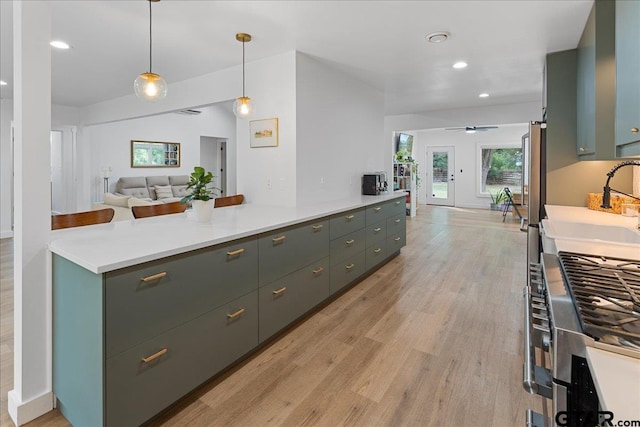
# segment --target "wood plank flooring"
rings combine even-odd
[[[482,210],[420,206],[417,217],[407,221],[407,245],[399,256],[331,303],[299,323],[259,352],[224,374],[206,383],[148,424],[156,426],[523,426],[526,407],[542,411],[541,400],[530,396],[522,389],[522,291],[526,278],[526,234],[518,230],[519,222],[510,218],[503,224],[501,213]],[[1,249],[1,408],[0,426],[10,425],[6,407],[7,391],[12,388],[13,343],[12,240],[3,239]],[[64,426],[69,425],[58,411],[52,411],[28,426]]]

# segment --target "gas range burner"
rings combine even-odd
[[[640,261],[565,252],[560,252],[558,256],[584,333],[599,341],[640,351]]]

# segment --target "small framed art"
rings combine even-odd
[[[269,118],[271,119],[254,120],[250,122],[250,147],[254,148],[265,147],[277,147],[279,142],[278,137],[278,118]]]

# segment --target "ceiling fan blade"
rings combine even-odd
[[[477,126],[479,127],[474,127],[476,131],[477,130],[484,131],[492,129],[496,129],[499,127],[497,126]]]
[[[463,127],[458,127],[454,128],[446,128],[443,130],[450,130],[457,131],[466,130],[469,128]]]

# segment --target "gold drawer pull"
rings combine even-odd
[[[395,204],[397,207],[401,202],[400,201],[396,201]]]
[[[157,274],[141,278],[141,281],[144,282],[148,282],[156,280],[163,278],[167,276],[167,272],[162,272]]]
[[[393,240],[398,241],[402,240],[401,239],[401,237],[397,237]]]
[[[227,316],[229,319],[233,319],[241,315],[245,312],[245,308],[241,308],[236,311],[227,315]]]
[[[352,263],[350,264],[345,266],[346,270],[350,270],[356,265]]]
[[[281,294],[286,291],[287,288],[285,287],[283,287],[277,290],[272,291],[274,295],[277,295]]]
[[[312,226],[313,231],[318,231],[322,229],[323,227],[323,225],[321,224],[316,225]]]
[[[380,211],[381,209],[381,207],[377,207],[373,209],[376,213]]]
[[[347,240],[346,243],[345,241],[346,245],[351,245],[356,241],[353,239],[349,239],[351,240]]]
[[[402,222],[401,221],[400,219],[397,219],[393,222],[398,223]]]
[[[373,231],[377,233],[378,232],[382,230],[380,229],[382,228],[378,227],[373,230]]]
[[[316,275],[320,273],[324,270],[323,267],[320,267],[312,271],[313,274]]]
[[[272,241],[274,244],[283,242],[286,238],[286,236],[282,235],[284,236],[276,237],[278,238],[273,238]]]
[[[639,132],[640,132],[640,129],[635,127],[631,129],[631,133],[635,134]]]
[[[168,349],[167,348],[163,348],[163,349],[152,355],[145,358],[144,357],[140,360],[145,363],[148,363],[154,360],[167,353],[168,351]]]
[[[243,248],[241,248],[233,251],[228,251],[227,254],[229,256],[233,256],[241,254],[246,250]]]
[[[350,215],[345,216],[345,219],[348,221],[350,221],[355,218],[355,215],[352,214]]]
[[[378,248],[373,251],[373,252],[377,254],[378,253],[380,253],[382,249],[380,248]]]

